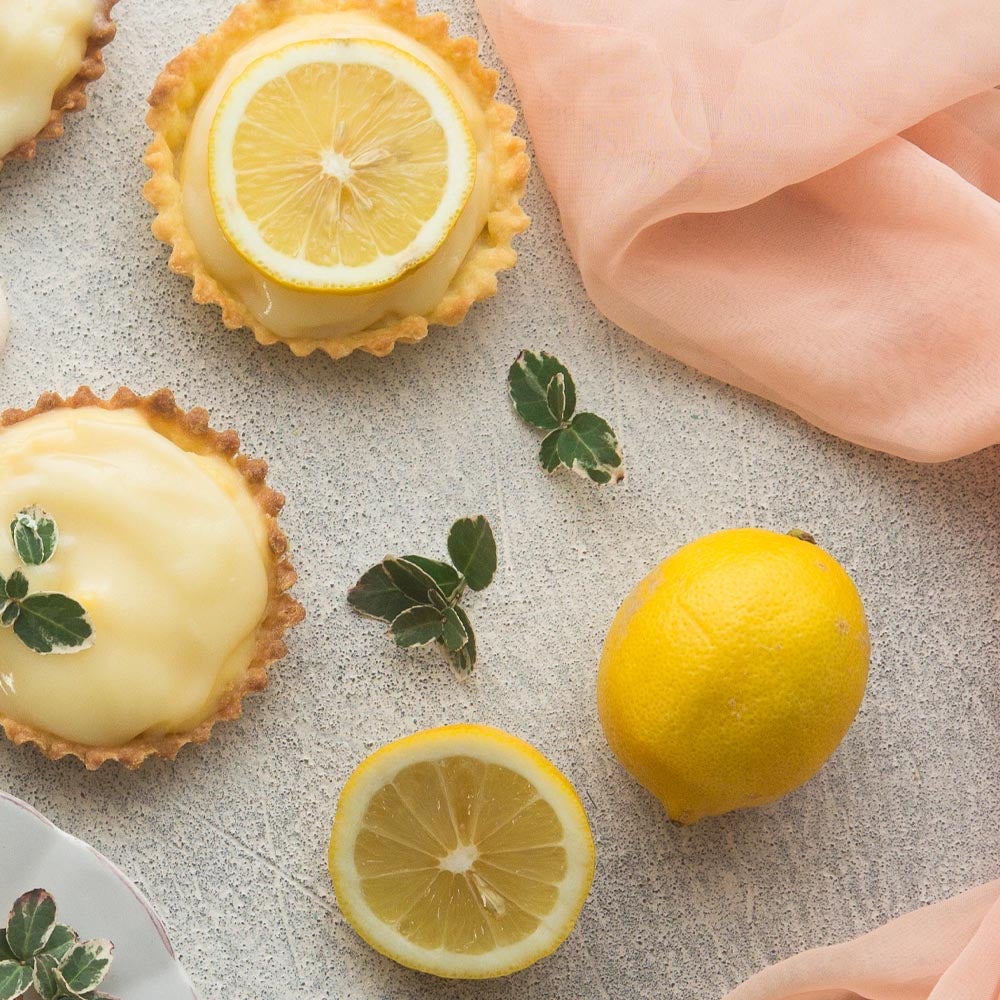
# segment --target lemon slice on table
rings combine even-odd
[[[387,745],[366,759],[351,776],[341,794],[330,843],[329,865],[340,908],[355,930],[375,949],[406,966],[447,978],[487,978],[511,974],[552,953],[573,929],[588,893],[594,873],[594,845],[586,816],[575,790],[557,769],[530,745],[502,731],[483,726],[457,725],[424,731]]]
[[[432,256],[447,238],[470,197],[476,174],[476,145],[461,106],[433,71],[411,55],[385,42],[357,39],[327,39],[289,44],[251,63],[225,93],[211,126],[209,142],[209,185],[216,214],[227,239],[251,265],[281,285],[298,289],[349,294],[369,291],[391,284]]]

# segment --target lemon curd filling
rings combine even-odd
[[[54,517],[60,532],[57,551],[47,564],[25,568],[32,591],[55,591],[72,596],[86,608],[94,628],[94,645],[67,655],[40,655],[25,647],[9,629],[0,630],[0,715],[87,746],[122,746],[136,738],[188,731],[213,714],[222,696],[250,665],[268,598],[268,542],[261,513],[238,471],[221,456],[189,452],[156,431],[139,411],[89,408],[51,410],[0,432],[0,521],[5,526],[19,510],[36,503]],[[19,564],[8,531],[0,531],[0,571],[6,578]]]
[[[0,0],[0,157],[34,136],[48,123],[54,95],[71,80],[81,68],[97,8],[97,0]]]
[[[194,243],[210,271],[239,298],[261,323],[283,338],[331,339],[355,333],[386,319],[425,314],[439,302],[487,222],[493,176],[493,154],[486,116],[468,86],[444,59],[407,35],[360,11],[300,16],[254,39],[231,56],[201,101],[185,146],[181,168],[184,219]],[[432,70],[459,104],[476,147],[476,178],[471,194],[447,237],[428,260],[390,285],[368,292],[349,294],[297,289],[282,285],[246,261],[225,236],[217,218],[209,183],[209,138],[217,112],[229,88],[253,62],[284,47],[300,42],[340,38],[356,38],[386,43],[408,54]]]

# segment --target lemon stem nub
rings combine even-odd
[[[799,528],[793,528],[786,533],[790,536],[814,545],[818,544],[815,537],[811,533]]]

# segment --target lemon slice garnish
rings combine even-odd
[[[391,284],[432,256],[447,238],[470,197],[476,177],[476,146],[463,110],[433,70],[406,52],[384,42],[359,39],[325,39],[288,45],[256,60],[230,85],[215,114],[209,137],[209,185],[216,214],[227,239],[250,264],[276,282],[291,288],[348,294],[369,291]]]
[[[548,760],[526,743],[497,729],[461,724],[424,731],[385,746],[359,765],[341,794],[330,843],[330,868],[340,908],[355,930],[378,951],[411,968],[450,978],[485,978],[505,975],[526,967],[554,950],[572,930],[588,893],[594,872],[594,845],[584,810],[572,786]]]

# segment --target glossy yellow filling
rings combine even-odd
[[[330,339],[356,333],[384,320],[426,314],[436,306],[487,222],[494,171],[490,135],[484,112],[465,83],[448,63],[416,40],[360,11],[298,17],[254,39],[230,58],[200,103],[183,154],[181,177],[185,223],[206,266],[268,328],[285,339],[314,338]],[[208,184],[208,145],[210,128],[223,95],[247,66],[257,58],[293,43],[312,39],[354,37],[386,42],[411,54],[433,70],[457,100],[467,119],[477,148],[477,178],[472,194],[449,237],[427,262],[392,285],[369,293],[349,295],[302,291],[281,286],[251,266],[226,239],[216,219]]]
[[[144,416],[136,410],[107,411],[96,408],[54,410],[0,431],[0,571],[5,577],[19,565],[6,526],[17,511],[37,503],[55,518],[61,535],[54,557],[43,566],[25,568],[32,591],[60,591],[82,602],[94,623],[94,646],[76,653],[43,656],[26,648],[9,629],[0,630],[0,714],[72,741],[91,746],[120,746],[137,737],[187,731],[214,713],[221,697],[249,666],[268,597],[266,524],[241,475],[221,456],[190,453],[152,429]]]
[[[54,95],[76,75],[82,64],[97,7],[97,0],[0,0],[0,157],[35,136],[48,121]]]

